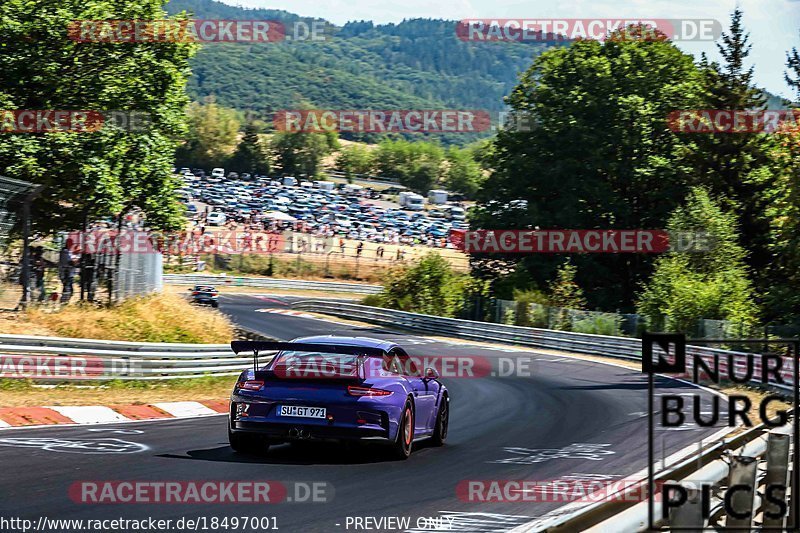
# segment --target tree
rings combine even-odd
[[[705,188],[694,188],[687,197],[685,205],[676,208],[666,226],[669,232],[705,232],[713,246],[705,252],[671,252],[658,259],[651,279],[644,285],[638,301],[639,312],[647,317],[651,329],[661,328],[693,335],[698,333],[699,320],[704,319],[729,320],[734,327],[733,332],[745,336],[755,325],[757,312],[752,285],[747,272],[745,248],[738,244],[739,235],[735,215],[722,209]]]
[[[376,169],[381,176],[397,179],[403,185],[417,192],[425,194],[438,183],[444,158],[444,152],[442,148],[435,144],[422,141],[412,142],[401,140],[393,141],[389,140],[380,143],[374,155]]]
[[[34,231],[48,232],[82,227],[84,221],[118,216],[133,209],[142,209],[151,228],[167,230],[183,226],[182,211],[173,193],[178,186],[172,171],[177,141],[185,132],[184,108],[188,101],[184,89],[190,71],[188,62],[197,49],[196,45],[183,43],[123,44],[79,43],[68,38],[67,29],[72,21],[101,18],[127,20],[164,20],[161,0],[134,0],[122,3],[109,0],[5,0],[0,6],[0,103],[5,110],[83,110],[104,113],[119,109],[118,118],[136,117],[138,125],[106,121],[98,131],[31,134],[3,133],[0,137],[0,174],[45,185],[45,189],[33,206]]]
[[[775,180],[775,192],[771,195],[772,201],[767,211],[771,223],[770,234],[770,252],[773,259],[767,271],[768,281],[765,293],[765,320],[785,324],[800,321],[800,127],[776,134],[776,143],[771,154],[774,162],[771,169]]]
[[[789,70],[785,74],[785,79],[788,84],[795,89],[797,101],[800,102],[800,53],[797,48],[793,48],[787,55],[787,63],[786,65]]]
[[[337,155],[335,162],[335,168],[344,173],[349,179],[355,174],[360,174],[367,175],[371,174],[373,170],[374,160],[371,151],[367,148],[357,144],[353,144],[342,148]]]
[[[582,290],[575,280],[577,268],[568,261],[561,265],[557,271],[555,279],[550,283],[549,290],[549,301],[550,305],[572,309],[584,309],[587,305],[584,295]]]
[[[557,270],[555,279],[550,282],[548,299],[550,304],[558,309],[555,324],[555,329],[564,330],[572,330],[572,323],[570,315],[570,310],[577,310],[584,309],[587,303],[582,290],[575,280],[577,268],[568,261],[565,261]]]
[[[246,125],[242,139],[239,144],[228,165],[230,169],[239,173],[246,172],[252,175],[268,175],[270,172],[270,163],[268,154],[260,139],[258,130],[254,124],[251,122]]]
[[[207,168],[225,165],[237,147],[240,124],[235,110],[218,105],[214,96],[204,98],[203,103],[193,102],[187,110],[190,128],[187,142],[178,153],[177,159],[182,164]]]
[[[446,160],[447,167],[444,173],[444,184],[447,189],[456,192],[461,193],[470,198],[474,197],[485,178],[479,163],[473,157],[472,151],[451,147],[447,152]]]
[[[276,163],[284,174],[296,174],[314,177],[320,172],[323,159],[333,151],[338,145],[336,133],[299,133],[279,132],[274,135],[272,141],[272,149],[275,153]]]
[[[412,312],[449,317],[454,317],[469,306],[474,296],[485,296],[487,292],[487,284],[471,279],[468,275],[455,272],[447,261],[435,252],[429,252],[417,264],[409,268],[396,269],[389,273],[384,281],[380,299],[382,306]]]
[[[768,249],[769,219],[766,213],[770,203],[768,191],[774,186],[772,175],[768,170],[771,139],[767,135],[750,133],[722,133],[718,134],[691,134],[692,139],[695,143],[692,160],[702,183],[708,185],[712,194],[722,201],[726,210],[736,212],[742,239],[750,252],[747,261],[754,273],[765,272],[772,259]],[[759,110],[764,108],[766,100],[762,92],[753,85],[754,68],[745,64],[752,48],[742,22],[743,12],[737,8],[732,15],[729,30],[722,35],[722,42],[717,45],[723,64],[709,63],[703,58],[700,63],[706,92],[704,108],[716,110]],[[767,284],[765,278],[758,276],[759,286]]]
[[[676,109],[696,109],[702,99],[701,77],[692,57],[665,40],[611,39],[602,42],[587,40],[549,50],[535,59],[507,100],[515,119],[511,124],[536,123],[536,128],[507,128],[499,131],[487,166],[493,170],[478,195],[478,205],[471,219],[471,227],[491,229],[560,228],[571,229],[610,228],[659,228],[685,196],[693,179],[693,169],[686,159],[688,141],[677,137],[668,129],[665,118]],[[638,284],[649,274],[653,260],[646,256],[626,254],[587,254],[574,259],[580,286],[586,290],[591,306],[612,309],[632,308]],[[479,275],[500,281],[511,274],[526,287],[543,289],[564,259],[540,254],[528,257],[474,254],[473,265],[480,268]]]

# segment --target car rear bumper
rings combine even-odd
[[[253,433],[263,435],[277,441],[306,440],[355,440],[378,441],[389,441],[388,429],[374,427],[362,427],[356,428],[331,425],[326,426],[293,422],[280,423],[272,422],[259,422],[236,420],[232,425],[232,432],[237,433]]]

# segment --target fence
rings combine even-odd
[[[492,301],[488,315],[492,322],[499,323],[531,326],[546,329],[555,329],[585,333],[594,333],[604,335],[621,335],[636,336],[644,322],[644,318],[636,314],[622,314],[581,310],[508,300],[497,299]]]
[[[117,282],[112,281],[111,286],[114,291],[114,299],[118,301],[136,295],[147,294],[161,290],[163,286],[163,258],[162,254],[132,253],[120,255],[117,265],[115,280]]]
[[[156,253],[123,251],[119,253],[89,250],[81,244],[79,233],[59,235],[56,239],[33,241],[30,256],[30,275],[28,281],[28,301],[36,303],[65,303],[75,299],[110,303],[121,301],[131,296],[147,294],[161,290],[163,283],[163,255]],[[13,254],[0,268],[0,278],[4,283],[1,305],[8,308],[15,307],[23,292],[22,260]],[[147,235],[143,232],[132,230],[124,230],[120,239],[134,241]]]
[[[290,270],[286,275],[312,275],[344,277],[350,279],[375,279],[385,270],[393,267],[410,265],[432,250],[443,256],[459,272],[469,272],[469,257],[459,251],[441,246],[447,239],[441,239],[412,243],[406,242],[380,242],[368,236],[359,239],[340,236],[332,237],[297,231],[284,231],[276,234],[275,249],[267,253],[263,251],[249,251],[244,244],[247,234],[243,229],[235,235],[235,251],[227,252],[192,254],[165,254],[165,268],[174,271],[198,270],[209,266],[223,270],[235,270],[241,273],[263,274],[269,270],[283,269]],[[212,238],[218,231],[207,227],[205,237]],[[219,233],[230,238],[230,233]],[[264,233],[254,232],[260,238]]]
[[[670,331],[669,324],[662,324],[660,328],[655,324],[649,324],[645,316],[632,313],[628,314],[581,310],[508,300],[497,299],[491,301],[486,317],[490,321],[499,323],[604,335],[621,336],[638,336],[645,328],[651,331]],[[775,325],[759,328],[738,324],[725,320],[700,319],[692,329],[686,332],[689,337],[697,339],[731,339],[742,338],[754,331],[764,332],[766,336],[792,337],[800,333],[800,328],[789,326],[779,326]]]

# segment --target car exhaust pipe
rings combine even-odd
[[[289,437],[292,438],[299,438],[300,436],[300,431],[296,428],[291,428],[289,431]]]
[[[308,439],[311,437],[310,432],[309,430],[301,430],[299,433],[300,438],[303,439]]]

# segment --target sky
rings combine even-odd
[[[796,99],[784,79],[786,52],[794,47],[800,48],[800,0],[547,0],[405,0],[396,3],[383,0],[221,0],[228,4],[254,8],[282,9],[302,16],[323,18],[338,25],[354,20],[370,20],[376,23],[399,22],[407,18],[438,18],[455,20],[480,18],[539,19],[577,18],[582,19],[716,19],[727,29],[730,15],[737,5],[743,9],[745,27],[750,33],[753,48],[749,59],[756,68],[755,75],[757,85],[783,97]],[[704,51],[711,59],[719,58],[714,41],[695,42],[685,41],[676,44],[686,52],[698,55]]]

